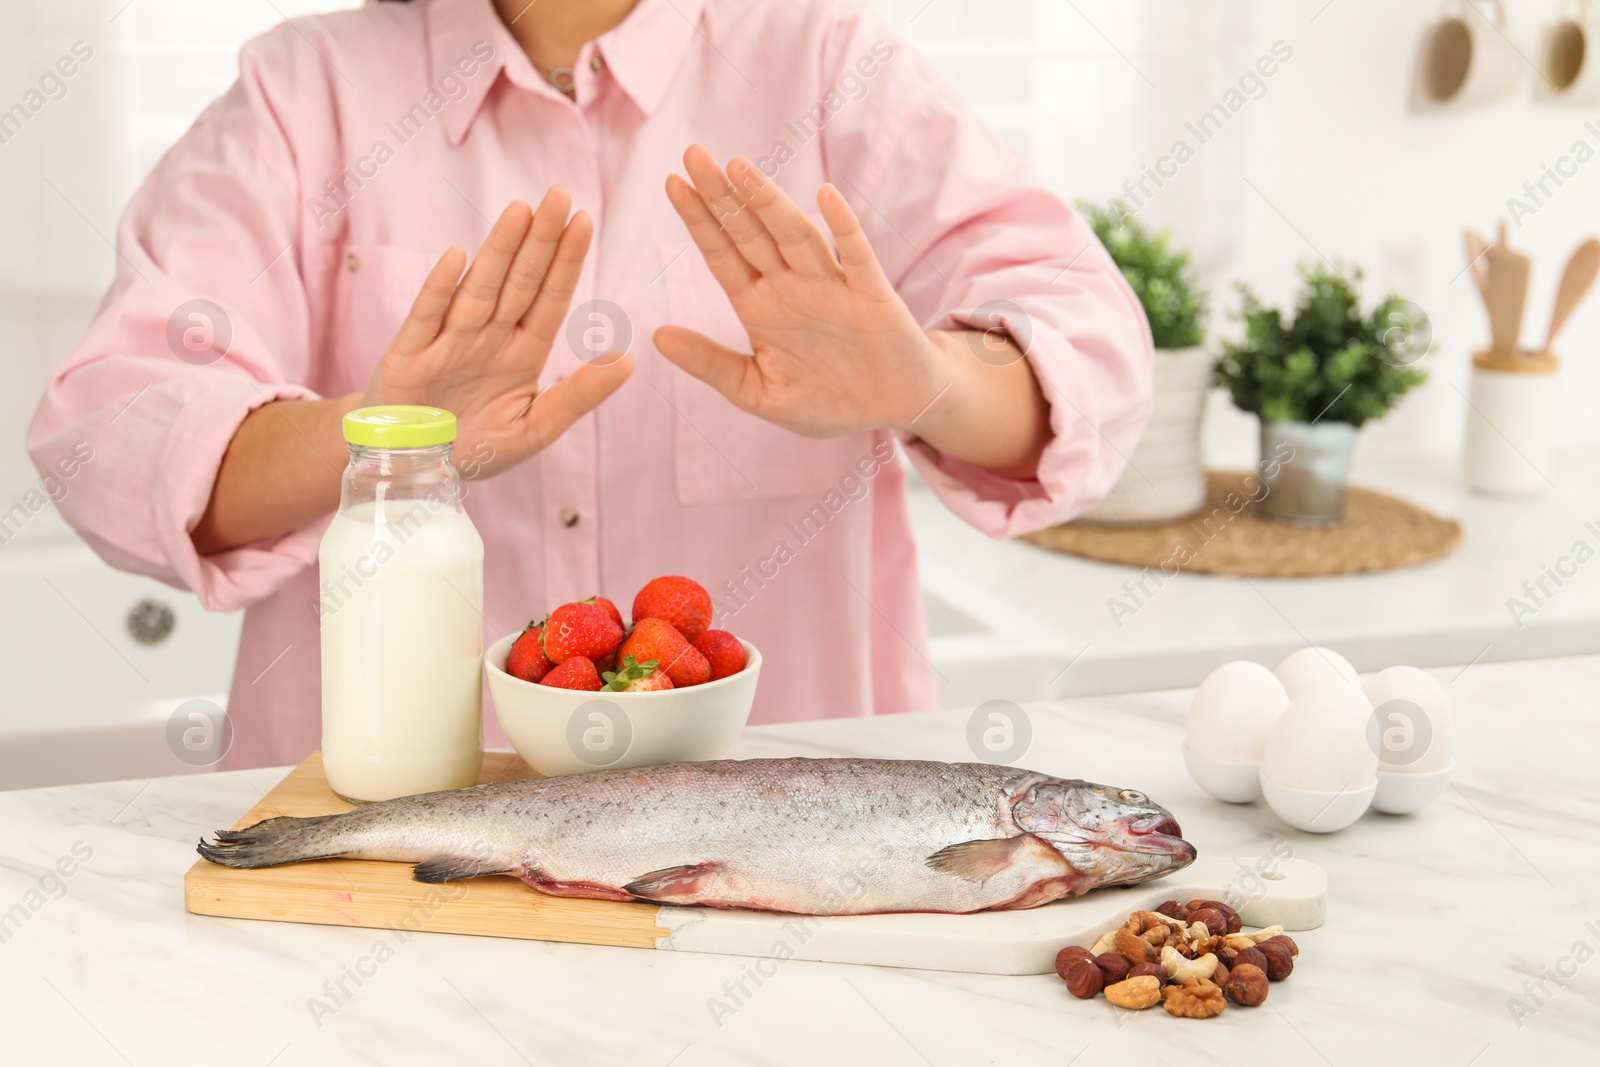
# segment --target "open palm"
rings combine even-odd
[[[833,185],[822,187],[817,202],[838,250],[837,260],[822,234],[789,197],[745,158],[734,159],[725,173],[702,146],[695,145],[683,157],[693,185],[674,174],[667,182],[667,194],[749,334],[752,353],[740,353],[689,329],[668,325],[655,332],[656,347],[668,360],[711,385],[740,408],[803,435],[824,438],[875,428],[906,428],[943,389],[941,355],[888,281],[852,209]]]
[[[539,379],[574,294],[594,226],[582,211],[568,220],[571,196],[558,186],[549,191],[536,211],[518,200],[505,208],[464,277],[465,252],[452,247],[433,268],[402,327],[375,368],[364,398],[364,404],[425,404],[452,410],[458,421],[458,457],[469,453],[486,473],[497,473],[541,450],[623,383],[632,366],[625,354],[595,361],[541,390]]]

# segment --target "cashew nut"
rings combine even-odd
[[[1103,953],[1115,951],[1115,943],[1116,935],[1121,927],[1103,933],[1090,950],[1092,954],[1097,956]]]
[[[1276,924],[1247,935],[1254,943],[1258,944],[1273,937],[1284,933],[1284,927],[1280,924]]]
[[[1254,947],[1256,942],[1253,936],[1240,933],[1226,935],[1224,944],[1229,948],[1238,951]]]
[[[1213,953],[1207,953],[1192,960],[1186,958],[1170,946],[1163,948],[1160,960],[1162,967],[1173,981],[1178,982],[1191,978],[1204,980],[1210,978],[1218,966],[1218,957]]]
[[[1189,941],[1200,941],[1208,938],[1212,935],[1204,922],[1196,922],[1189,925],[1186,936]]]

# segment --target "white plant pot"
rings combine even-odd
[[[1212,377],[1213,356],[1205,347],[1157,351],[1155,358],[1153,410],[1146,431],[1130,457],[1129,466],[1105,499],[1081,517],[1087,521],[1107,523],[1158,523],[1194,513],[1205,501],[1206,485],[1201,452],[1201,433],[1206,397]]]

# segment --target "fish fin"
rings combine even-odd
[[[667,897],[692,897],[701,892],[714,875],[720,871],[722,865],[715,862],[703,862],[660,869],[640,876],[622,887],[623,891],[638,897],[650,898]]]
[[[413,869],[413,876],[416,881],[424,883],[437,883],[494,874],[510,873],[511,869],[501,859],[484,857],[469,857],[442,855],[416,864]]]
[[[927,858],[926,865],[936,870],[976,882],[985,882],[1011,865],[1018,850],[1028,842],[1032,835],[1022,834],[1008,838],[972,840],[946,846]]]

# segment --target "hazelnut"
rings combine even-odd
[[[1231,962],[1231,966],[1235,969],[1242,965],[1251,965],[1260,969],[1265,973],[1268,968],[1267,957],[1258,947],[1252,947],[1238,952]]]
[[[1191,921],[1193,920],[1192,913],[1198,910],[1215,910],[1225,917],[1226,923],[1214,925],[1208,922],[1208,927],[1216,933],[1223,934],[1239,933],[1242,928],[1242,920],[1236,909],[1226,903],[1215,900],[1197,900],[1188,902],[1187,906],[1191,913]]]
[[[1121,981],[1127,977],[1131,969],[1132,965],[1127,958],[1118,953],[1108,952],[1095,956],[1094,961],[1101,971],[1103,978],[1103,984],[1110,985]]]
[[[1135,935],[1123,930],[1118,932],[1115,941],[1115,948],[1133,964],[1154,963],[1159,957],[1159,953],[1152,945]]]
[[[1208,908],[1202,908],[1191,911],[1189,920],[1191,931],[1194,923],[1203,923],[1209,933],[1222,934],[1227,924],[1227,920],[1224,914],[1214,909]]]
[[[1241,1006],[1255,1007],[1264,1002],[1268,994],[1268,978],[1266,973],[1260,968],[1250,964],[1244,964],[1235,967],[1230,971],[1223,987],[1228,998]]]
[[[1167,900],[1154,909],[1157,913],[1182,922],[1186,925],[1189,919],[1189,909],[1181,903],[1175,900]]]
[[[1141,963],[1131,967],[1126,978],[1145,977],[1153,977],[1163,984],[1167,981],[1168,975],[1160,963]]]
[[[1228,964],[1219,960],[1219,961],[1209,980],[1220,987],[1225,987],[1231,973]]]
[[[1280,933],[1266,940],[1269,942],[1283,943],[1289,950],[1291,958],[1298,958],[1299,952],[1297,943],[1291,938],[1284,934]]]
[[[1116,1006],[1131,1010],[1143,1010],[1161,1002],[1161,982],[1152,975],[1134,976],[1108,987],[1104,991],[1107,1000]]]
[[[1289,976],[1294,966],[1294,958],[1288,945],[1274,939],[1257,945],[1255,950],[1265,957],[1267,965],[1265,969],[1269,979],[1273,981],[1281,981]]]
[[[1074,957],[1066,960],[1064,964],[1058,963],[1057,970],[1065,982],[1070,993],[1079,999],[1091,999],[1100,993],[1103,985],[1103,975],[1099,968],[1092,960]]]
[[[1060,950],[1055,959],[1055,966],[1059,974],[1067,961],[1074,959],[1094,959],[1093,954],[1087,949],[1081,946],[1069,945]]]

